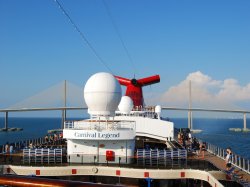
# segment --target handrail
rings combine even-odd
[[[62,163],[63,151],[63,149],[54,149],[43,148],[39,149],[23,149],[23,164],[28,163],[28,164],[35,163],[35,164],[40,163],[38,164],[46,163],[50,164],[51,163]]]
[[[242,156],[236,154],[232,154],[232,158],[231,163],[235,166],[249,174],[250,174],[250,160],[242,157]],[[226,154],[226,150],[215,145],[208,143],[207,144],[207,151],[211,153],[224,160],[225,160]]]
[[[81,130],[134,130],[135,128],[135,122],[133,121],[114,121],[110,122],[102,121],[65,121],[64,124],[64,129]]]
[[[168,150],[150,149],[149,150],[145,149],[137,149],[136,151],[137,165],[141,165],[146,166],[146,165],[153,166],[157,166],[162,165],[167,166],[170,162],[172,166],[174,163],[173,159],[181,160],[185,160],[186,162],[187,156],[187,151],[186,149]],[[185,163],[184,165],[186,165]]]

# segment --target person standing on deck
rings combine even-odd
[[[205,155],[206,146],[205,142],[201,142],[203,143],[200,143],[200,152],[202,155],[202,159],[204,159]]]
[[[5,147],[4,161],[5,163],[6,161],[6,160],[9,154],[9,143],[7,141]]]
[[[13,151],[14,147],[13,149],[13,144],[10,144],[9,149],[9,153],[10,157],[9,155],[9,160],[12,164],[13,160],[12,156],[14,149]]]
[[[5,153],[8,154],[9,152],[9,143],[7,142],[5,146]]]
[[[232,157],[232,152],[230,147],[229,146],[226,150],[226,154],[227,152],[225,160],[225,166],[226,164],[226,167],[229,162],[231,165]]]

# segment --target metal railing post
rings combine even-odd
[[[56,163],[56,149],[54,149],[54,163]]]
[[[239,162],[237,154],[236,156],[235,154],[236,162],[237,167],[239,164],[238,165]]]
[[[146,163],[145,162],[145,150],[143,150],[143,164],[144,168]]]
[[[152,152],[150,148],[150,166],[152,166]]]
[[[167,155],[166,157],[167,153],[165,149],[164,151],[164,165],[166,168],[167,162]]]
[[[242,169],[241,165],[243,163],[241,161],[241,157],[239,155],[239,165]]]
[[[37,164],[37,150],[35,148],[35,164]]]
[[[30,148],[29,150],[29,166],[30,164]]]
[[[248,160],[248,172],[250,172],[250,160]]]
[[[48,147],[47,151],[48,149],[48,165],[50,162],[50,152]]]
[[[159,158],[159,150],[157,148],[157,166],[158,168]]]

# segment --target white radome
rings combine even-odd
[[[157,113],[157,118],[160,119],[161,113],[161,106],[160,105],[156,105],[155,110],[156,115]]]
[[[118,106],[119,111],[124,114],[130,114],[130,113],[133,108],[133,103],[132,99],[128,96],[123,96],[121,99],[120,104]]]
[[[84,98],[86,103],[88,107],[88,113],[93,116],[114,116],[115,114],[115,110],[116,110],[121,99],[121,87],[119,83],[115,77],[111,74],[109,73],[101,72],[93,75],[89,78],[85,85],[84,90]]]
[[[160,105],[156,105],[155,108],[155,113],[161,113],[161,106]]]

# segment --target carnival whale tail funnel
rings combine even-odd
[[[144,106],[144,101],[143,96],[142,87],[160,82],[160,76],[158,75],[153,75],[155,76],[145,77],[147,78],[138,79],[132,78],[134,79],[129,79],[117,76],[114,77],[119,81],[119,83],[122,85],[127,87],[125,95],[130,97],[133,101],[133,104],[135,108],[138,107],[140,107],[139,108]]]

